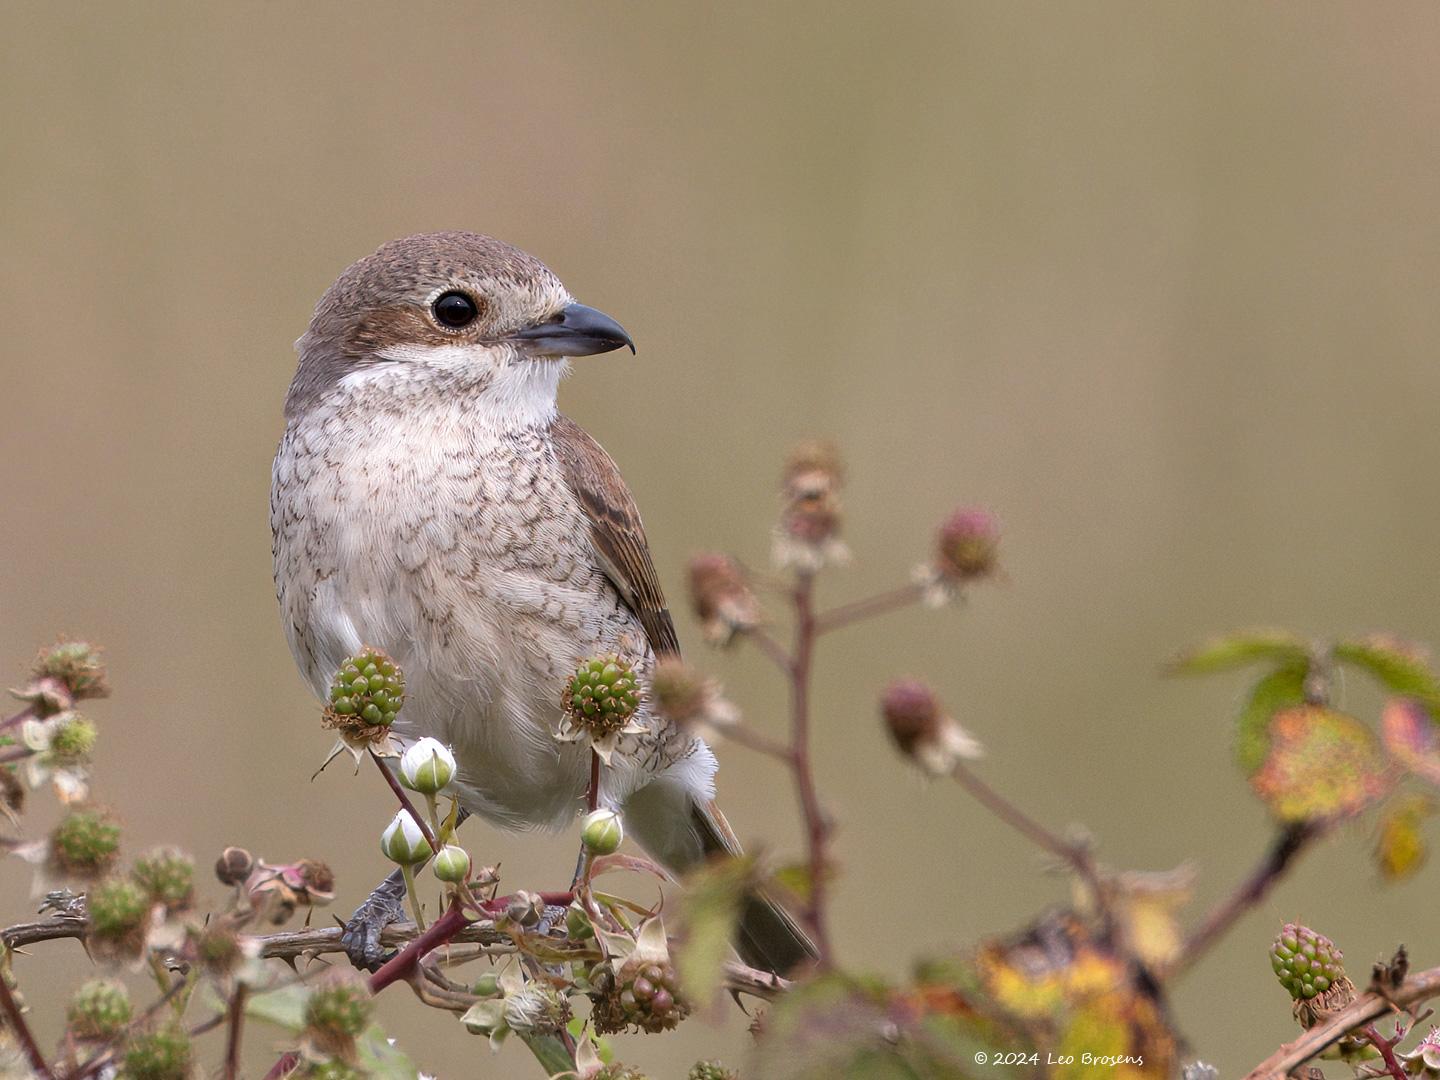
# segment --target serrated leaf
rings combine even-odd
[[[1253,774],[1263,763],[1270,749],[1270,723],[1274,715],[1279,711],[1303,704],[1305,700],[1305,684],[1309,668],[1307,663],[1282,667],[1260,679],[1252,690],[1245,706],[1237,718],[1233,749],[1237,762],[1247,775]]]
[[[1252,787],[1281,821],[1295,822],[1351,815],[1364,809],[1385,791],[1385,761],[1378,742],[1371,730],[1345,714],[1319,706],[1305,705],[1277,712],[1270,724],[1271,746],[1262,767],[1251,778]]]
[[[1308,663],[1310,652],[1309,646],[1305,641],[1286,631],[1274,629],[1255,629],[1235,632],[1211,639],[1182,653],[1167,665],[1168,673],[1180,675],[1200,675],[1227,671],[1264,662],[1288,665]]]
[[[1395,761],[1409,772],[1432,783],[1440,785],[1440,735],[1429,711],[1418,701],[1408,698],[1397,698],[1387,701],[1382,713],[1382,736],[1385,747]]]
[[[1440,684],[1430,666],[1428,654],[1421,646],[1388,635],[1373,635],[1362,639],[1339,642],[1331,652],[1336,661],[1363,670],[1393,693],[1419,698],[1431,704],[1440,704]]]
[[[1381,874],[1387,881],[1398,881],[1413,875],[1425,861],[1427,846],[1422,830],[1424,819],[1435,812],[1434,802],[1425,795],[1411,795],[1397,801],[1387,808],[1381,820],[1374,855]]]
[[[703,1006],[712,1000],[719,988],[723,973],[723,964],[728,954],[746,892],[752,883],[754,864],[747,856],[708,864],[687,878],[679,907],[679,917],[683,935],[674,955],[682,986],[692,999]]]

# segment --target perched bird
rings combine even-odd
[[[635,346],[618,322],[576,302],[550,269],[526,253],[485,235],[444,231],[395,240],[349,267],[322,297],[298,346],[299,363],[285,403],[286,428],[273,465],[271,508],[275,581],[287,639],[302,675],[322,701],[337,666],[364,647],[382,648],[404,669],[407,701],[394,728],[402,743],[430,735],[451,746],[458,765],[454,789],[464,810],[501,826],[563,828],[583,810],[590,778],[591,748],[558,739],[562,690],[581,662],[617,653],[646,680],[658,656],[678,653],[678,644],[633,498],[611,457],[585,431],[557,411],[557,389],[573,358]],[[642,703],[637,719],[644,731],[625,735],[600,777],[599,804],[622,812],[629,832],[661,865],[680,873],[713,855],[739,852],[734,836],[713,801],[716,760],[703,740],[664,722]],[[786,972],[812,955],[812,945],[784,911],[758,895],[745,904],[737,947],[749,964]],[[349,938],[352,959],[376,962],[379,924],[399,916],[394,882],[355,914]]]

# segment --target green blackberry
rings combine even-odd
[[[568,714],[595,738],[622,730],[640,705],[641,694],[631,664],[614,654],[588,660],[580,666],[568,682],[562,697],[562,704]]]
[[[1286,922],[1270,949],[1271,966],[1281,983],[1296,1001],[1313,998],[1326,992],[1346,977],[1341,961],[1343,954],[1328,938],[1306,927]]]
[[[65,874],[88,879],[99,877],[113,867],[119,856],[120,829],[106,809],[94,807],[73,809],[53,830],[50,837],[50,860],[55,869]]]
[[[371,1014],[372,1000],[368,989],[357,979],[341,974],[319,985],[310,995],[306,1002],[304,1017],[308,1029],[327,1046],[353,1039],[366,1029]]]
[[[68,1030],[77,1038],[84,1040],[107,1040],[119,1034],[129,1023],[132,1017],[132,1008],[128,992],[123,984],[113,979],[93,979],[83,984],[76,992],[67,1009]]]
[[[115,959],[138,956],[144,947],[146,918],[150,910],[150,902],[139,886],[126,878],[112,878],[96,885],[87,892],[88,935],[87,940],[91,950],[102,957]]]
[[[193,1065],[191,1043],[188,1034],[176,1025],[132,1036],[126,1043],[118,1075],[121,1080],[186,1080],[191,1074]]]
[[[170,912],[185,910],[194,900],[195,862],[180,850],[162,847],[137,860],[130,873],[134,880],[154,903],[161,904]]]
[[[347,659],[336,674],[330,690],[330,712],[357,726],[390,727],[404,702],[405,683],[402,671],[386,654],[378,650],[366,648],[359,655]]]

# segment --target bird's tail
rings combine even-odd
[[[738,857],[743,851],[727,821],[713,801],[700,801],[680,784],[663,777],[634,794],[625,808],[626,820],[640,842],[652,856],[673,872],[682,873],[716,856]],[[816,948],[796,921],[777,901],[757,889],[744,896],[734,945],[741,958],[751,966],[783,976],[816,959]]]
[[[818,954],[813,942],[786,909],[759,890],[751,890],[743,899],[734,945],[744,962],[751,966],[783,976],[816,959]],[[693,818],[706,858],[722,855],[740,855],[740,846],[724,816],[712,800],[705,805],[693,804]]]

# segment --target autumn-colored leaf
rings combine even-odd
[[[1381,820],[1375,851],[1375,858],[1381,874],[1388,881],[1402,880],[1414,874],[1423,863],[1427,853],[1427,847],[1422,831],[1423,820],[1435,812],[1434,802],[1426,795],[1414,794],[1399,800],[1387,808]]]
[[[1432,705],[1440,705],[1440,682],[1431,668],[1427,651],[1418,645],[1389,635],[1372,635],[1362,639],[1340,642],[1333,647],[1332,655],[1336,661],[1363,670],[1393,693],[1418,698]]]
[[[1325,707],[1306,705],[1284,710],[1274,716],[1270,725],[1271,743],[1265,762],[1251,779],[1252,787],[1280,820],[1294,822],[1358,813],[1382,794],[1386,786],[1385,761],[1373,732],[1355,719]]]
[[[1234,751],[1237,762],[1247,775],[1253,774],[1264,762],[1270,748],[1270,723],[1275,713],[1305,702],[1305,684],[1308,673],[1308,663],[1285,665],[1268,674],[1257,682],[1236,721]]]
[[[1111,907],[1120,923],[1127,943],[1134,954],[1153,968],[1163,967],[1178,955],[1183,940],[1176,913],[1190,900],[1194,876],[1191,867],[1183,866],[1167,872],[1128,872],[1115,878]]]
[[[1408,698],[1395,698],[1387,701],[1382,713],[1382,735],[1385,747],[1395,761],[1409,772],[1432,783],[1440,785],[1440,735],[1428,710],[1416,700]]]
[[[1168,673],[1180,675],[1196,675],[1227,671],[1263,662],[1292,666],[1308,662],[1310,650],[1306,642],[1287,631],[1272,629],[1255,629],[1235,632],[1214,638],[1182,653],[1167,665]]]

